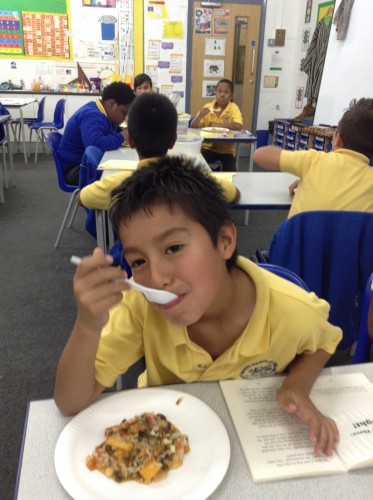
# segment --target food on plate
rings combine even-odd
[[[189,445],[187,436],[181,433],[164,415],[150,412],[145,412],[129,420],[124,420],[118,425],[111,426],[105,430],[105,441],[96,447],[93,453],[86,458],[87,469],[100,471],[106,476],[113,479],[117,482],[132,480],[148,484],[165,478],[169,470],[177,468],[183,464],[184,457],[189,451]]]

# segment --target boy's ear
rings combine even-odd
[[[128,140],[127,138],[128,145],[129,145],[131,149],[136,149],[136,146],[131,136],[128,133]]]
[[[177,134],[175,131],[175,134],[173,138],[170,142],[169,147],[168,145],[168,149],[172,149],[174,146],[177,139]]]
[[[337,130],[334,134],[332,141],[332,147],[333,151],[344,147],[343,139],[340,133],[339,134]]]
[[[229,260],[233,254],[236,248],[237,242],[237,234],[236,227],[232,221],[226,221],[221,227],[219,231],[218,242],[218,247],[220,250],[224,259]]]

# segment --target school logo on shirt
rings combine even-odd
[[[270,376],[276,374],[278,365],[276,362],[267,360],[263,360],[256,362],[246,366],[241,370],[240,374],[241,378],[248,379],[257,377],[261,377]]]

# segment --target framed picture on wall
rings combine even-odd
[[[335,1],[333,0],[331,1],[330,1],[319,4],[318,9],[317,21],[316,25],[317,24],[325,17],[333,16]]]

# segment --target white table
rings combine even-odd
[[[233,131],[233,130],[226,134],[209,134],[203,133],[202,129],[194,128],[190,128],[187,130],[191,133],[198,134],[203,136],[204,142],[229,143],[233,143],[237,145],[236,160],[236,170],[239,170],[240,157],[239,150],[240,145],[250,145],[250,153],[249,166],[248,171],[253,172],[253,154],[255,150],[257,138],[248,131],[243,130],[241,131]]]
[[[1,97],[0,102],[7,108],[14,108],[19,110],[20,120],[20,125],[22,133],[23,148],[24,154],[25,163],[28,163],[27,155],[27,151],[25,137],[24,126],[23,113],[22,108],[25,106],[37,101],[36,99],[31,97],[29,98],[5,98]],[[10,139],[8,135],[8,140]]]
[[[239,189],[241,196],[238,203],[230,206],[233,210],[288,210],[291,205],[292,199],[289,194],[288,186],[298,178],[291,174],[280,172],[240,172],[234,173],[233,180],[233,184]],[[96,221],[97,243],[106,253],[114,243],[114,237],[110,222],[108,219],[106,211],[100,210],[96,210]],[[135,150],[127,148],[121,148],[119,149],[105,153],[101,162],[104,163],[110,160],[138,160],[138,156]],[[102,179],[107,175],[115,173],[117,170],[103,170]],[[199,158],[205,163],[201,154]],[[247,221],[248,212],[245,220]]]
[[[221,419],[227,430],[231,445],[231,454],[230,463],[225,477],[220,485],[210,498],[223,500],[245,498],[252,500],[275,500],[279,499],[294,500],[318,499],[339,500],[355,500],[369,498],[373,490],[373,468],[362,469],[339,475],[304,478],[259,484],[253,483],[231,419],[218,382],[210,383],[178,384],[169,388],[189,393],[201,399],[212,408]],[[70,499],[59,482],[54,467],[54,452],[57,440],[63,428],[70,418],[61,416],[52,399],[39,401],[29,402],[26,417],[14,499],[20,500],[41,499],[63,500]],[[322,373],[363,373],[373,382],[373,363],[343,366],[325,369]]]

